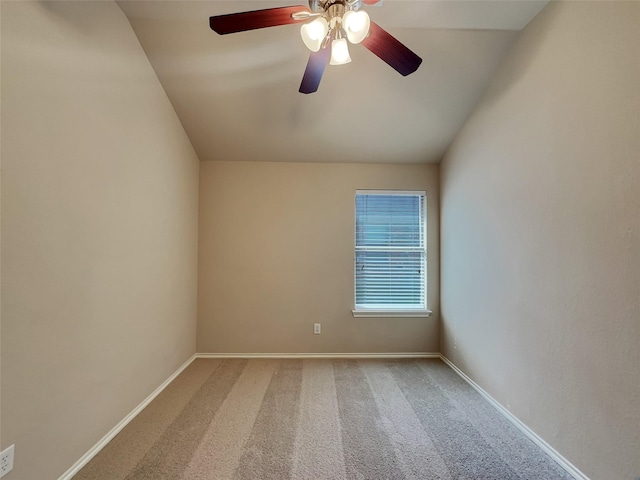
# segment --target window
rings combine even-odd
[[[355,260],[355,303],[354,316],[428,316],[426,301],[426,217],[425,208],[426,192],[392,191],[356,191]]]

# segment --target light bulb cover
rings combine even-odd
[[[350,10],[345,13],[342,19],[342,23],[346,32],[348,40],[352,43],[357,44],[366,38],[369,32],[370,26],[370,19],[368,15],[364,10],[356,11]]]
[[[333,40],[332,45],[330,65],[340,65],[352,62],[349,53],[348,46],[346,38],[342,38]]]
[[[327,34],[329,29],[327,20],[322,17],[317,17],[312,21],[301,26],[301,36],[305,44],[311,51],[315,52],[319,51],[323,40]]]

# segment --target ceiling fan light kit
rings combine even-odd
[[[301,26],[301,35],[304,43],[312,52],[316,52],[321,48],[326,48],[327,43],[331,42],[331,65],[341,65],[351,62],[347,40],[352,43],[359,43],[368,35],[370,22],[368,14],[363,11],[353,10],[360,7],[359,2],[346,3],[334,2],[328,6],[328,1],[319,16]],[[294,18],[301,17],[294,14]]]
[[[299,91],[303,93],[313,93],[317,90],[327,63],[334,65],[341,65],[351,62],[348,43],[361,44],[401,74],[405,76],[416,71],[423,60],[383,29],[371,21],[368,14],[360,9],[363,0],[309,0],[309,9],[303,6],[281,7],[210,17],[210,27],[219,34],[226,34],[268,27],[304,22],[300,30],[301,36],[305,45],[311,52]],[[364,0],[367,4],[376,3],[369,0]]]

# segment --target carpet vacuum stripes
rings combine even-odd
[[[371,360],[321,359],[197,359],[75,476],[74,480],[203,479],[364,479],[446,479],[547,480],[572,478],[441,361],[436,359]]]

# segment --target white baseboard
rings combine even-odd
[[[81,457],[76,463],[60,476],[58,480],[69,480],[77,473],[128,424],[179,375],[179,374],[195,360],[196,355],[194,354],[153,392],[135,408],[110,431]]]
[[[351,353],[335,354],[310,353],[198,353],[192,356],[144,400],[100,440],[83,455],[80,459],[58,478],[58,480],[69,480],[76,474],[125,427],[154,399],[185,369],[197,358],[291,358],[407,358],[440,358],[440,353],[386,353],[382,354],[372,353],[361,353],[355,354]]]
[[[242,358],[246,359],[259,358],[301,359],[318,359],[322,358],[345,359],[349,358],[354,359],[365,359],[416,358],[440,358],[440,353],[414,352],[407,353],[197,353],[195,358]]]
[[[576,480],[589,480],[589,478],[538,435],[484,390],[447,358],[441,354],[438,356],[463,379],[479,393],[495,408],[502,414],[525,435],[536,444]]]
[[[409,353],[196,353],[181,366],[154,391],[79,459],[76,463],[60,476],[58,480],[69,480],[77,473],[154,399],[186,368],[197,358],[243,358],[247,359],[260,358],[303,359],[307,358],[364,359],[439,358],[455,371],[464,380],[477,391],[495,408],[502,414],[524,434],[535,443],[552,458],[564,469],[577,480],[589,480],[588,477],[504,407],[443,355],[439,353],[417,352]]]

